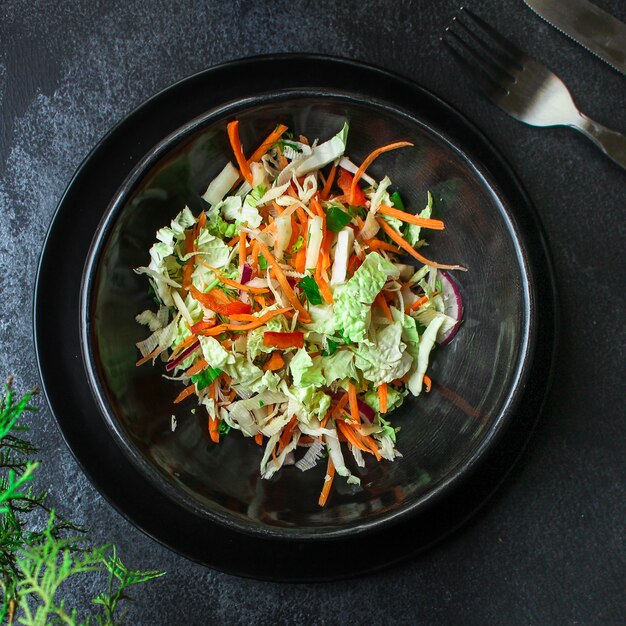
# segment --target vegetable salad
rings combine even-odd
[[[464,269],[434,262],[421,255],[423,229],[444,229],[444,222],[431,218],[432,196],[418,216],[406,210],[388,175],[377,181],[366,172],[377,156],[395,149],[411,150],[411,143],[400,141],[376,149],[358,166],[347,157],[348,123],[332,138],[320,143],[294,137],[280,124],[248,158],[240,144],[238,120],[227,125],[234,156],[203,193],[206,210],[195,216],[186,206],[171,223],[157,232],[148,265],[134,271],[147,275],[160,308],[141,312],[136,319],[153,333],[137,345],[142,355],[138,365],[159,359],[165,363],[166,376],[186,385],[175,400],[176,404],[191,396],[206,410],[210,438],[216,444],[233,429],[262,446],[260,473],[270,479],[284,464],[308,471],[324,458],[326,474],[318,504],[324,506],[336,473],[352,484],[360,484],[357,467],[364,467],[366,456],[389,461],[401,456],[396,447],[396,429],[387,418],[390,411],[401,405],[408,394],[415,396],[431,388],[427,370],[430,353],[438,341],[449,340],[461,322],[461,306],[447,306],[453,283],[446,269]]]

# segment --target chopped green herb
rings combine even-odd
[[[309,276],[305,276],[298,284],[298,285],[303,291],[307,299],[310,304],[317,305],[322,304],[322,298],[317,284],[313,278]]]
[[[196,384],[197,390],[202,390],[208,386],[222,373],[222,369],[208,367],[208,368],[199,373],[195,375],[191,376],[191,381]]]
[[[394,207],[400,210],[405,211],[405,206],[399,193],[399,192],[395,191],[390,197],[392,203]]]
[[[365,208],[353,205],[349,205],[348,209],[352,217],[358,216],[362,218],[365,218],[367,213]]]
[[[304,237],[300,235],[295,242],[292,247],[292,251],[294,252],[298,252],[302,247],[304,243]]]
[[[263,408],[262,407],[264,406],[264,402],[261,400],[259,400],[259,407]]]
[[[327,343],[328,345],[327,349],[322,349],[321,353],[323,357],[324,356],[330,356],[336,352],[338,345],[338,343],[330,339],[327,339]]]
[[[232,427],[225,422],[221,420],[218,427],[218,431],[220,435],[226,435],[230,432],[231,428]]]
[[[326,228],[332,232],[336,233],[343,229],[350,221],[352,219],[350,215],[338,207],[333,205],[328,208],[326,215]]]
[[[260,254],[258,258],[258,262],[260,270],[266,270],[268,266],[268,262],[262,254]]]

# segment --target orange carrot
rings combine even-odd
[[[245,264],[247,256],[247,247],[246,234],[243,230],[240,234],[239,245],[239,266],[241,267]]]
[[[320,495],[319,502],[319,506],[325,506],[329,496],[335,473],[335,469],[331,458],[329,455],[325,481]]]
[[[191,346],[195,342],[197,341],[197,337],[195,335],[191,335],[188,337],[175,347],[173,351],[168,360],[170,361],[174,359],[183,350],[187,347]]]
[[[187,387],[182,391],[179,394],[174,401],[175,404],[182,402],[184,399],[191,395],[195,392],[195,385],[193,384]]]
[[[379,293],[376,297],[374,302],[377,306],[381,308],[383,312],[389,321],[393,321],[393,317],[390,310],[386,300],[382,294],[383,293]]]
[[[288,282],[286,277],[282,269],[267,247],[259,240],[256,241],[260,251],[266,259],[269,264],[275,272],[277,279],[291,304],[300,314],[300,320],[304,323],[310,322],[310,317],[308,313],[301,304]]]
[[[258,248],[254,239],[251,243],[251,247],[252,263],[253,269],[257,271],[257,273],[259,268],[258,265]]]
[[[432,382],[431,378],[427,375],[425,374],[423,377],[423,382],[426,389],[426,393],[430,392],[432,386]]]
[[[222,283],[239,290],[248,291],[254,294],[263,294],[271,292],[268,288],[251,287],[233,280],[229,279],[224,276],[215,268],[200,260],[198,260],[201,265],[214,272],[216,278]],[[217,292],[214,294],[217,295]]]
[[[386,205],[379,205],[378,212],[398,219],[402,221],[423,227],[438,230],[444,230],[445,226],[443,221],[434,219],[420,217],[397,209]]]
[[[354,204],[353,200],[355,196],[357,184],[359,180],[371,163],[380,155],[386,152],[399,148],[414,145],[410,142],[404,141],[400,141],[389,144],[376,149],[367,156],[358,169],[353,178],[350,190],[350,204]]]
[[[275,371],[281,369],[284,365],[284,360],[280,353],[274,350],[271,355],[269,360],[264,364],[263,369],[265,371]]]
[[[328,284],[322,275],[322,265],[323,264],[319,263],[316,269],[316,280],[320,293],[324,299],[327,304],[333,304],[333,298],[332,293]],[[319,276],[318,273],[318,268],[319,270]]]
[[[231,247],[236,243],[238,243],[240,239],[240,237],[241,236],[237,235],[230,240],[227,243],[228,246]]]
[[[287,126],[281,124],[276,127],[276,129],[269,134],[248,160],[248,163],[259,161],[264,154],[277,142],[287,129]]]
[[[411,304],[406,310],[407,314],[410,312],[418,309],[423,305],[428,302],[429,298],[427,295],[424,295]],[[437,292],[434,292],[431,297],[437,295]]]
[[[294,269],[301,274],[305,274],[306,254],[306,250],[303,244],[296,254],[294,258]]]
[[[338,430],[343,434],[347,441],[359,449],[370,453],[372,452],[370,448],[362,441],[360,439],[357,433],[353,429],[349,427],[347,422],[342,421],[338,421],[337,426]]]
[[[337,416],[341,414],[345,407],[348,403],[349,399],[349,395],[348,393],[344,393],[344,394],[340,399],[335,407],[332,411],[333,415]]]
[[[398,246],[381,241],[377,239],[371,239],[364,242],[371,250],[380,250],[380,249],[389,251],[397,254],[399,251]]]
[[[388,236],[413,257],[426,265],[440,269],[457,270],[467,271],[466,268],[456,265],[450,265],[437,263],[429,260],[418,252],[396,231],[383,219],[377,219],[377,220]]]
[[[214,336],[219,335],[227,331],[245,331],[252,330],[261,326],[274,317],[281,314],[285,314],[292,309],[285,307],[271,311],[263,316],[255,317],[256,321],[245,324],[221,324],[202,332],[203,336]]]
[[[215,443],[219,443],[219,419],[209,416],[209,432],[211,440]]]
[[[196,374],[200,372],[208,366],[206,359],[202,359],[192,366],[185,372],[185,376],[191,376]]]
[[[249,165],[243,153],[238,129],[240,121],[236,120],[231,122],[227,125],[227,129],[229,138],[233,152],[240,170],[241,174],[249,184],[252,184],[252,173]]]
[[[334,163],[320,195],[321,200],[325,200],[327,199],[335,179],[337,166]]]
[[[278,444],[278,453],[282,452],[282,451],[288,444],[291,438],[293,432],[297,426],[298,422],[296,414],[294,415],[288,424],[284,427],[283,432],[280,438]]]
[[[378,388],[378,393],[380,412],[383,413],[387,413],[388,399],[388,392],[386,383],[382,383]]]
[[[158,346],[150,353],[136,362],[136,366],[140,366],[152,359],[157,357],[163,349]]]
[[[359,424],[361,423],[359,411],[358,407],[357,394],[356,386],[350,381],[348,390],[350,411],[351,418],[353,419],[355,423]]]

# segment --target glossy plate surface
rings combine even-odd
[[[233,573],[273,579],[306,580],[346,576],[382,566],[419,551],[451,531],[479,507],[506,474],[527,439],[539,411],[549,376],[554,327],[550,272],[536,216],[510,170],[484,138],[456,112],[425,90],[380,70],[333,58],[284,56],[246,60],[214,68],[187,79],[152,98],[117,126],[87,158],[66,192],[51,227],[41,261],[35,305],[36,344],[45,392],[70,448],[97,487],[124,515],[153,537],[193,559]],[[204,425],[189,412],[191,405],[177,409],[179,429],[170,433],[171,401],[178,391],[177,384],[162,380],[157,368],[134,369],[134,343],[145,335],[132,318],[149,305],[143,280],[130,269],[144,262],[156,228],[165,223],[217,173],[227,152],[224,127],[233,116],[240,118],[246,144],[253,145],[279,120],[313,138],[329,136],[348,118],[351,124],[350,153],[357,161],[374,146],[399,138],[414,140],[417,149],[382,160],[379,175],[389,174],[413,207],[420,207],[428,189],[432,190],[449,227],[443,234],[429,235],[430,257],[467,264],[471,271],[459,277],[467,308],[465,326],[451,345],[438,351],[431,372],[438,385],[429,396],[410,402],[392,419],[401,429],[398,446],[405,456],[396,463],[367,466],[361,493],[338,487],[328,508],[320,511],[315,503],[324,468],[304,473],[289,467],[271,482],[258,479],[259,448],[235,434],[213,449],[202,435]],[[357,557],[358,545],[390,527],[399,541],[371,562],[372,555]],[[80,288],[85,263],[85,284],[81,343]],[[50,293],[62,294],[66,309],[50,303]],[[223,463],[223,455],[238,459],[237,467]],[[83,344],[88,375],[81,361]],[[65,241],[81,242],[67,250]],[[141,161],[141,177],[133,169]]]

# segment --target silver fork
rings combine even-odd
[[[574,128],[590,139],[609,157],[626,169],[626,137],[592,120],[578,110],[567,88],[560,78],[542,64],[531,58],[483,20],[466,8],[461,8],[459,15],[454,17],[450,26],[445,30],[443,40],[461,66],[470,72],[490,100],[511,116],[522,122],[539,127],[564,125]]]

